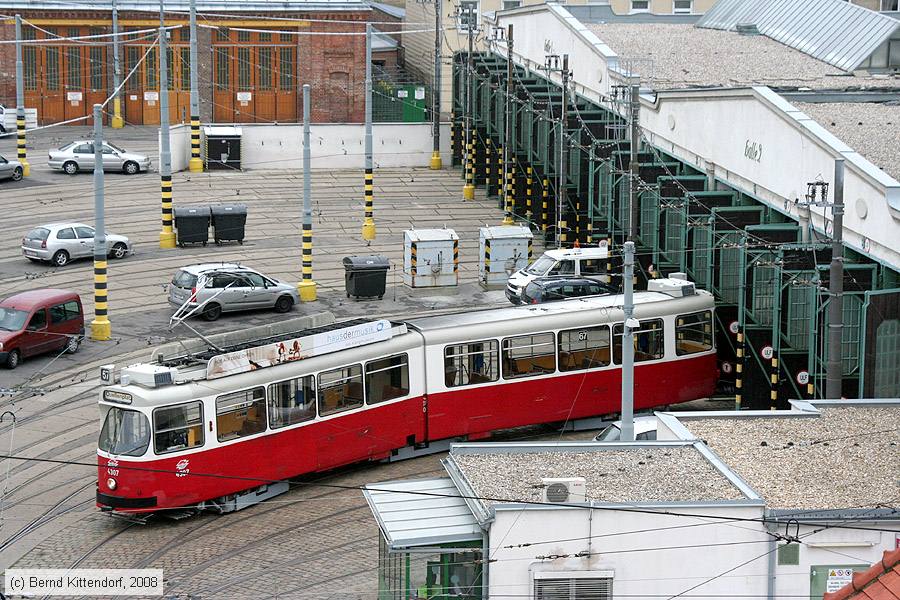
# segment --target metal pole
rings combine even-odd
[[[842,227],[844,208],[844,159],[835,159],[835,168],[832,243],[832,257],[829,276],[829,293],[830,297],[828,317],[829,318],[828,329],[829,334],[828,355],[826,367],[826,382],[825,399],[840,399],[842,395],[842,347],[843,319],[843,260]]]
[[[310,103],[310,84],[303,84],[303,170],[304,174],[303,185],[303,212],[302,235],[302,278],[298,286],[301,302],[315,301],[317,297],[316,284],[313,280],[312,257],[312,221],[311,198],[311,175],[310,114],[311,110]]]
[[[631,135],[630,144],[630,173],[629,188],[630,192],[629,199],[629,219],[626,239],[634,241],[637,232],[638,210],[638,191],[639,169],[638,147],[640,142],[639,129],[639,82],[632,81],[630,99],[630,131]]]
[[[623,307],[625,323],[623,328],[622,351],[622,418],[621,437],[622,441],[634,441],[633,416],[634,399],[633,395],[634,359],[633,318],[634,307],[633,298],[633,276],[635,244],[628,240],[624,245],[624,298]]]
[[[504,199],[504,214],[503,225],[514,225],[512,202],[512,148],[512,96],[514,92],[513,73],[513,25],[509,23],[506,42],[507,56],[507,86],[505,104],[503,161],[503,179],[505,186],[503,193]]]
[[[159,79],[160,85],[159,96],[160,118],[160,163],[162,214],[162,229],[159,235],[161,249],[175,248],[176,240],[173,228],[173,208],[169,119],[168,74],[168,64],[166,30],[163,24],[163,0],[160,0],[159,57]]]
[[[468,42],[467,62],[465,84],[466,88],[465,93],[466,114],[465,121],[465,146],[466,150],[465,173],[465,183],[463,189],[463,200],[474,200],[474,167],[473,110],[472,95],[473,68],[474,20],[474,8],[467,6]]]
[[[559,139],[559,158],[557,192],[557,247],[561,248],[566,239],[565,229],[567,224],[564,218],[564,210],[566,202],[566,183],[567,179],[566,168],[567,158],[565,136],[566,132],[568,83],[569,76],[568,67],[568,54],[564,54],[561,77],[562,81],[561,108]]]
[[[93,173],[95,208],[95,228],[93,256],[94,260],[94,291],[95,317],[91,324],[91,338],[100,341],[111,339],[111,326],[108,316],[107,253],[107,248],[105,228],[104,197],[104,188],[102,118],[102,108],[101,104],[94,104],[93,109],[94,143],[94,168]]]
[[[198,32],[196,20],[196,0],[191,0],[190,5],[190,87],[191,153],[189,164],[189,172],[198,173],[203,171],[203,163],[201,157],[200,118],[198,79]]]
[[[366,23],[365,82],[365,187],[364,191],[365,199],[365,207],[364,222],[362,226],[362,238],[368,242],[376,238],[376,230],[373,215],[373,158],[372,135],[372,73],[371,69],[372,57],[372,24]]]
[[[434,61],[434,84],[432,97],[433,103],[433,151],[429,167],[433,170],[438,170],[442,168],[442,161],[440,151],[440,106],[441,92],[440,88],[441,84],[441,38],[442,33],[441,26],[441,0],[434,0],[435,12],[435,38]]]
[[[111,127],[115,129],[119,129],[124,127],[124,120],[121,113],[121,94],[119,88],[121,81],[120,48],[120,41],[119,36],[117,0],[112,0],[112,17],[113,39],[113,84],[114,88],[113,107],[113,115],[111,121]]]
[[[17,160],[22,164],[23,176],[30,176],[30,166],[27,161],[26,142],[26,128],[24,98],[24,71],[22,53],[22,25],[20,15],[15,14],[15,33],[16,37],[15,50],[16,62],[15,66],[16,70],[16,100],[17,104],[16,113],[17,139]]]

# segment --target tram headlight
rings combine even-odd
[[[109,489],[114,491],[117,487],[117,483],[115,479],[111,477],[107,479],[106,483]]]

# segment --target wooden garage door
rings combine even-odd
[[[295,35],[266,32],[220,29],[216,33],[213,49],[213,66],[214,84],[213,88],[214,118],[215,122],[297,122],[296,64],[297,50]]]
[[[123,103],[126,121],[131,124],[157,125],[160,121],[160,112],[159,47],[151,47],[147,40],[143,40],[139,43],[129,43],[125,45],[125,68],[122,76],[127,76],[138,65],[134,73],[126,82]],[[168,67],[169,111],[169,123],[190,122],[190,67],[189,46],[182,43],[175,43],[167,48]],[[146,58],[141,63],[141,59],[150,48]]]

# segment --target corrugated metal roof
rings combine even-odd
[[[697,22],[697,27],[725,30],[733,30],[739,24],[755,24],[760,33],[843,70],[850,71],[855,69],[900,28],[900,21],[842,0],[720,0]]]
[[[378,523],[386,542],[391,550],[400,550],[408,548],[477,541],[482,540],[482,530],[450,478],[434,478],[416,480],[394,481],[364,486],[363,493]]]

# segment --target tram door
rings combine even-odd
[[[254,32],[238,30],[219,29],[216,34],[213,50],[214,80],[213,92],[214,108],[214,121],[221,122],[296,122],[298,114],[296,84],[296,36],[271,32]]]

